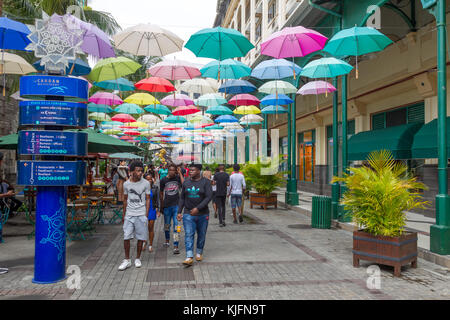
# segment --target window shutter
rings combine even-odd
[[[333,134],[332,136],[332,125],[330,125],[326,127],[327,142],[330,138],[332,138]]]
[[[410,123],[419,122],[424,123],[424,104],[418,104],[408,108],[408,117],[407,122]]]
[[[352,120],[347,122],[347,134],[350,135],[354,135],[355,133],[355,120]]]
[[[385,128],[385,113],[380,113],[382,114],[377,114],[372,116],[372,130],[383,129]]]

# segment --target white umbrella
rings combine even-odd
[[[172,32],[153,24],[140,24],[126,29],[113,36],[116,48],[133,54],[139,56],[164,56],[176,52],[181,51],[183,47],[184,41]]]
[[[37,70],[23,58],[21,56],[1,51],[0,54],[0,74],[15,74],[22,75],[27,74],[33,72],[37,72]]]
[[[210,79],[213,81],[208,81],[207,79],[201,78],[195,78],[190,80],[189,80],[180,85],[178,89],[185,92],[192,93],[197,93],[203,95],[210,93],[216,93],[218,89],[218,83],[215,79]]]
[[[148,114],[146,114],[141,116],[136,120],[139,121],[140,121],[150,125],[151,124],[156,124],[162,122],[162,120],[158,117],[154,115]]]
[[[242,125],[246,125],[250,123],[252,123],[261,122],[265,120],[261,117],[255,114],[248,114],[241,118],[239,122]]]

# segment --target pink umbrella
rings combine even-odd
[[[228,103],[233,105],[236,106],[245,106],[256,105],[256,106],[260,104],[260,100],[254,96],[249,94],[238,94],[228,101]]]
[[[118,139],[128,141],[133,140],[133,138],[129,136],[123,136]]]
[[[136,121],[131,115],[127,114],[117,114],[111,118],[112,121],[116,121],[125,123],[128,122],[136,122]]]
[[[122,104],[123,100],[119,97],[118,96],[108,92],[98,92],[91,96],[88,101],[91,102],[98,104],[102,104],[111,106],[116,105]]]
[[[261,43],[261,53],[278,59],[292,57],[302,57],[316,51],[322,50],[327,42],[328,38],[316,31],[299,26],[294,27],[287,27],[279,31],[274,33],[265,41]]]
[[[317,95],[326,93],[326,95],[337,90],[333,85],[325,81],[313,81],[308,83],[303,86],[298,90],[297,94],[306,95],[316,95],[316,100],[317,110],[319,109],[318,104],[318,99]]]
[[[148,69],[149,73],[154,76],[163,78],[171,80],[183,80],[192,79],[201,75],[199,68],[195,65],[186,61],[180,60],[166,60],[158,63]]]
[[[194,105],[194,101],[188,96],[183,94],[171,94],[159,101],[163,105],[175,107],[182,106],[187,106]]]

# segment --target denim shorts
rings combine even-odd
[[[148,219],[146,215],[140,216],[125,216],[123,227],[124,235],[124,240],[129,240],[135,238],[138,240],[142,240],[146,241],[148,238]]]
[[[242,203],[242,195],[235,195],[231,194],[231,208],[241,207]]]

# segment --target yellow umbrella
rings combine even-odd
[[[136,93],[131,95],[124,100],[126,103],[130,103],[140,105],[152,105],[161,103],[155,98],[155,97],[150,94],[146,93]]]
[[[253,114],[260,114],[261,112],[261,110],[255,106],[253,105],[251,106],[240,106],[233,111],[234,114],[244,115]]]
[[[148,128],[148,124],[145,123],[140,121],[136,121],[138,122],[130,122],[124,123],[124,126],[129,127],[146,128]]]

